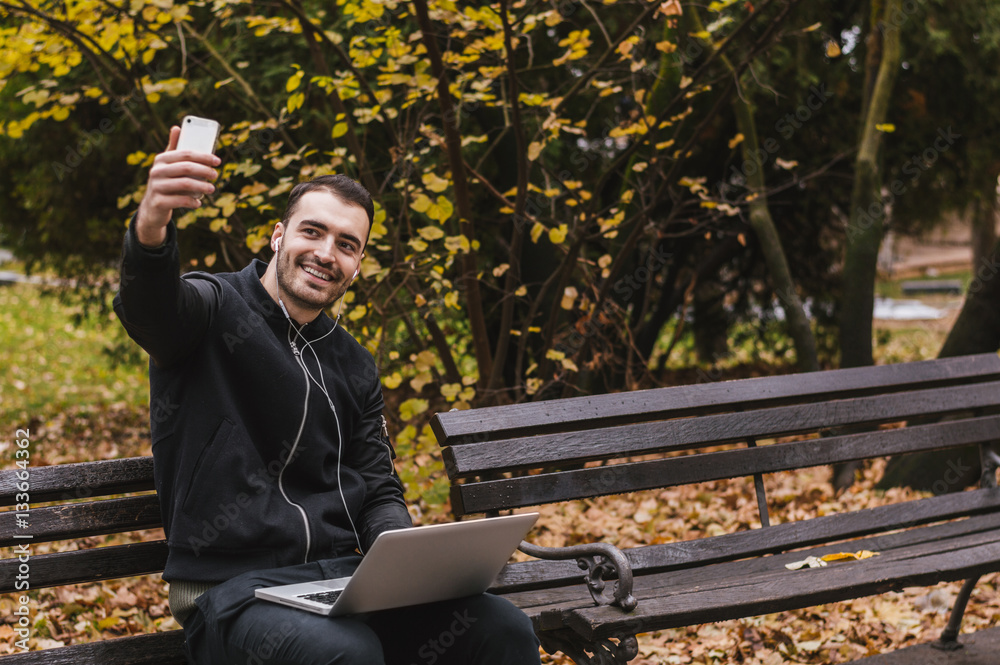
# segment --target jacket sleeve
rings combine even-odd
[[[205,273],[195,273],[181,278],[176,226],[171,222],[167,229],[167,240],[161,247],[151,249],[144,247],[138,241],[133,217],[124,238],[119,291],[114,300],[114,310],[131,338],[139,344],[159,367],[165,367],[176,363],[191,353],[211,324],[222,298],[222,289],[217,279]]]
[[[380,382],[376,374],[374,384],[368,391],[365,409],[353,434],[350,450],[350,457],[344,461],[361,474],[366,482],[366,496],[361,510],[358,527],[363,548],[367,551],[380,533],[387,530],[411,527],[412,521],[406,508],[403,485],[393,466],[394,450],[384,429],[382,412],[384,405]]]

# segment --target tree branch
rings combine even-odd
[[[186,31],[203,45],[208,52],[240,86],[259,112],[269,119],[275,122],[278,130],[292,151],[297,150],[296,144],[287,133],[282,125],[269,109],[263,103],[249,84],[214,47],[204,35],[196,31],[190,24],[185,22],[183,26]]]
[[[658,0],[647,5],[642,13],[627,27],[623,30],[614,42],[598,59],[587,72],[579,76],[571,87],[562,97],[560,101],[552,110],[552,115],[558,115],[569,101],[581,90],[612,55],[616,52],[619,45],[623,42],[663,4]]]
[[[524,242],[523,215],[527,199],[527,188],[530,165],[527,158],[527,144],[522,123],[519,99],[519,83],[516,70],[512,30],[508,13],[508,0],[500,0],[500,14],[503,27],[508,70],[511,119],[516,145],[517,175],[516,182],[517,190],[514,210],[512,236],[510,247],[510,261],[504,284],[504,298],[502,308],[500,328],[493,361],[493,370],[487,387],[490,391],[498,389],[501,381],[509,344],[516,300],[514,294],[520,283],[520,259]]]
[[[461,257],[461,281],[465,288],[467,308],[479,373],[479,383],[481,388],[487,387],[492,371],[492,360],[478,279],[477,254],[474,245],[475,236],[472,221],[472,212],[467,181],[462,154],[461,137],[456,126],[457,114],[449,87],[449,78],[444,66],[433,26],[430,19],[426,0],[413,0],[416,14],[433,73],[437,79],[437,95],[442,115],[442,121],[448,157],[452,174],[461,232],[469,242],[470,250]]]

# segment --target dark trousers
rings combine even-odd
[[[361,558],[352,556],[239,575],[206,592],[197,601],[198,609],[185,620],[184,628],[189,661],[197,665],[520,665],[540,663],[537,640],[528,617],[504,599],[487,594],[419,606],[376,612],[364,615],[330,618],[254,598],[255,588],[351,575]]]

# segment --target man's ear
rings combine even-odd
[[[273,251],[277,252],[284,234],[284,229],[282,223],[278,222],[272,232],[272,235],[270,245]]]
[[[361,268],[360,262],[361,263],[360,259],[359,262],[355,272],[354,273],[351,279],[352,283],[360,274]],[[365,252],[362,252],[361,256],[361,260],[363,260],[365,256]]]

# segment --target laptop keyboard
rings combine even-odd
[[[343,593],[343,589],[333,591],[314,593],[301,595],[297,597],[329,605],[333,605],[339,596]]]

